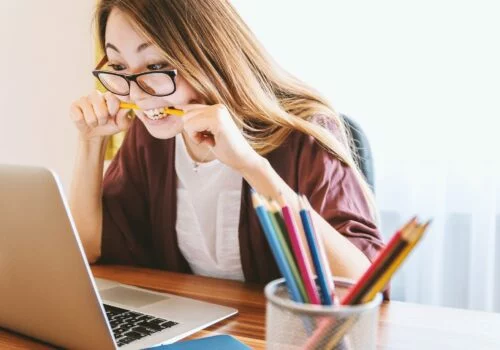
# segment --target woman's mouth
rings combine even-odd
[[[164,109],[162,108],[160,109],[153,109],[145,110],[143,111],[147,118],[151,120],[159,120],[164,118],[168,116],[168,114],[166,113],[164,113]]]

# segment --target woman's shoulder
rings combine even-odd
[[[268,160],[273,167],[282,177],[294,182],[300,179],[312,179],[312,177],[322,178],[325,174],[336,173],[343,173],[349,170],[347,166],[342,162],[338,156],[324,145],[312,134],[298,130],[293,130],[280,145],[266,156]],[[322,115],[314,115],[308,120],[313,124],[322,128],[322,133],[326,132],[336,146],[334,150],[346,149],[346,144],[343,140],[341,128],[333,118]]]
[[[308,150],[306,149],[322,150],[327,153],[329,153],[323,145],[318,141],[318,139],[311,134],[310,134],[297,129],[291,131],[286,139],[275,151],[279,153],[292,151],[296,154],[301,151]],[[337,118],[322,114],[314,114],[306,120],[315,127],[320,127],[322,131],[326,131],[336,144],[342,147],[348,147],[347,137],[344,130],[344,126],[341,117]]]

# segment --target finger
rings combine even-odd
[[[191,120],[199,118],[199,117],[207,114],[206,111],[206,109],[200,109],[202,108],[198,109],[194,109],[189,111],[185,111],[185,114],[181,117],[185,124],[186,123]]]
[[[94,112],[94,110],[88,98],[86,97],[82,97],[79,101],[80,108],[82,109],[85,121],[87,125],[88,126],[92,128],[96,127],[98,124],[97,118]]]
[[[187,118],[184,119],[184,129],[188,132],[193,133],[206,131],[213,132],[217,129],[217,120],[209,115],[199,111],[195,111],[190,113]]]
[[[178,109],[182,110],[187,113],[196,110],[203,109],[208,107],[207,105],[199,104],[185,104],[181,105],[176,105],[172,106],[176,109]]]
[[[115,95],[110,92],[107,92],[103,95],[107,106],[108,111],[110,116],[116,116],[118,112],[120,109],[120,101]]]
[[[197,113],[199,114],[193,116],[188,120],[184,124],[184,129],[190,138],[198,144],[203,143],[211,146],[215,146],[215,136],[214,136],[217,132],[218,126],[215,120],[208,115],[201,113]]]
[[[109,116],[109,112],[104,98],[97,90],[90,94],[89,98],[91,103],[95,114],[97,118],[98,125],[104,125],[107,123]]]
[[[216,143],[214,135],[209,131],[205,130],[206,131],[193,132],[185,130],[187,135],[191,140],[197,144],[205,144],[209,146],[214,147]]]
[[[132,120],[132,119],[129,115],[129,110],[123,109],[124,110],[119,110],[117,114],[116,115],[116,124],[118,128],[122,131],[128,130],[131,124]]]
[[[202,133],[197,133],[195,136],[195,141],[199,144],[204,144],[209,146],[210,147],[215,147],[216,144],[214,135],[213,134],[206,132],[200,132]]]
[[[196,106],[184,115],[184,119],[189,119],[195,114],[199,114],[201,113],[208,116],[212,119],[217,119],[222,121],[228,113],[227,107],[221,104],[214,105],[207,106],[203,105],[194,105]]]
[[[84,118],[83,112],[81,108],[79,106],[76,102],[71,105],[70,110],[70,117],[75,124],[79,130],[84,132],[88,130],[88,127]]]

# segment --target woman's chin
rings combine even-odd
[[[163,131],[155,129],[153,130],[149,128],[147,128],[150,134],[155,138],[164,140],[169,139],[176,136],[180,131],[178,132],[174,132],[171,130]]]

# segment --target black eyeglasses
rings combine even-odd
[[[130,83],[134,82],[138,85],[140,89],[150,95],[159,97],[171,95],[176,92],[176,85],[175,78],[177,75],[177,70],[166,70],[145,72],[131,75],[101,70],[99,70],[107,60],[105,56],[92,73],[102,84],[107,90],[117,95],[126,96],[130,94]]]

